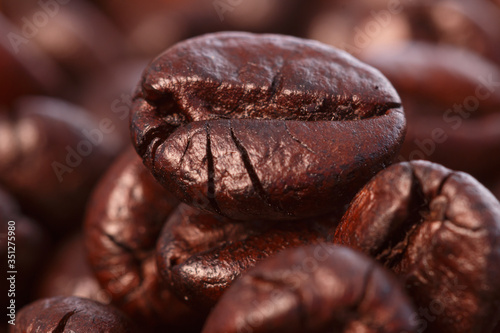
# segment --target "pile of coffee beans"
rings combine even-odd
[[[492,0],[470,1],[293,1],[271,0],[241,1],[130,1],[125,4],[106,0],[5,0],[0,7],[0,242],[4,317],[0,332],[287,332],[500,333],[500,16],[500,2]]]

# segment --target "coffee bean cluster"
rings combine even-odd
[[[500,51],[500,3],[494,0],[468,1],[292,1],[272,0],[244,1],[129,1],[125,4],[106,0],[5,0],[0,6],[0,155],[0,199],[2,271],[10,272],[2,290],[6,314],[0,332],[395,332],[500,332]]]

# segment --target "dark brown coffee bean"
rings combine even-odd
[[[47,260],[50,246],[49,238],[46,231],[35,221],[24,215],[15,199],[0,187],[0,259],[0,269],[6,277],[0,283],[1,289],[5,291],[5,296],[3,296],[0,305],[5,308],[10,305],[10,300],[13,299],[17,308],[18,308],[29,302],[33,292],[33,276],[35,276],[44,268],[44,264]],[[6,280],[12,276],[8,271],[14,271],[14,279]]]
[[[392,161],[400,146],[405,131],[405,120],[398,95],[387,80],[378,72],[343,52],[313,41],[275,35],[256,35],[245,33],[220,33],[203,36],[180,43],[166,51],[146,69],[132,110],[131,127],[133,141],[137,150],[156,179],[183,201],[191,205],[201,198],[206,203],[200,208],[235,219],[293,219],[324,214],[348,201],[357,189],[373,175]]]
[[[408,131],[401,152],[401,159],[427,159],[444,165],[450,168],[470,173],[482,181],[497,174],[500,167],[500,96],[500,68],[493,63],[461,49],[421,43],[409,43],[389,51],[381,49],[366,55],[364,60],[381,70],[391,81],[401,95],[408,119]]]
[[[165,226],[158,241],[157,254],[159,272],[166,283],[170,285],[170,289],[194,308],[207,310],[215,304],[222,294],[231,284],[238,277],[257,262],[284,249],[324,241],[329,231],[337,222],[334,218],[313,219],[309,221],[282,222],[256,221],[239,222],[209,214],[183,204],[181,204],[171,216]]]
[[[46,94],[61,95],[67,86],[68,78],[59,66],[50,57],[24,38],[23,33],[14,26],[9,20],[0,13],[0,34],[6,38],[0,42],[0,78],[0,107],[6,106],[10,107],[15,100],[21,96],[28,94]]]
[[[408,23],[413,40],[429,41],[439,45],[452,45],[463,49],[467,49],[473,52],[486,57],[500,64],[500,51],[497,46],[500,39],[500,10],[486,1],[421,1],[419,2],[409,3],[404,5],[404,14]]]
[[[13,114],[0,116],[0,183],[18,198],[24,211],[36,217],[40,222],[51,226],[55,233],[61,233],[65,230],[72,229],[80,225],[87,199],[94,184],[121,148],[122,144],[113,130],[112,123],[108,122],[103,126],[102,120],[97,119],[75,105],[47,97],[26,97],[19,100]]]
[[[472,96],[481,99],[480,106],[474,114],[482,115],[497,112],[500,102],[500,91],[495,85],[500,79],[500,71],[497,65],[476,54],[450,46],[440,46],[429,43],[418,42],[400,43],[390,51],[380,48],[372,49],[364,54],[363,60],[380,70],[386,75],[402,97],[426,98],[421,102],[422,106],[431,103],[443,108],[442,113],[445,108],[452,108],[454,103],[463,103],[466,98]],[[434,108],[426,108],[422,107],[421,110],[408,109],[406,113],[410,115],[417,111],[424,114],[431,114],[435,112]]]
[[[46,262],[43,268],[44,272],[37,286],[36,298],[46,298],[58,296],[73,296],[91,299],[99,302],[103,304],[109,304],[111,300],[109,293],[102,289],[92,271],[87,259],[87,254],[85,250],[82,235],[78,234],[61,243],[52,253],[48,262]]]
[[[396,273],[405,284],[408,291],[419,308],[431,313],[432,320],[420,313],[419,328],[429,327],[425,332],[492,332],[492,328],[500,319],[500,279],[500,208],[500,204],[493,195],[473,178],[465,173],[454,172],[439,165],[424,161],[395,164],[377,175],[355,197],[337,230],[334,241],[360,250],[374,257]]]
[[[316,0],[315,14],[307,34],[308,38],[314,39],[344,50],[357,57],[363,54],[367,49],[381,45],[390,48],[392,44],[410,38],[411,33],[404,9],[408,3],[389,2],[385,0],[363,0],[341,1]]]
[[[262,0],[230,2],[222,1],[191,0],[179,1],[152,0],[147,3],[135,0],[130,1],[126,7],[112,0],[99,0],[98,2],[104,9],[128,35],[131,43],[135,50],[147,55],[154,56],[174,43],[187,38],[217,31],[238,31],[282,33],[292,35],[298,35],[302,33],[305,25],[310,17],[309,4],[299,0]]]
[[[80,91],[80,95],[79,100],[81,105],[101,119],[107,118],[111,119],[116,126],[116,130],[124,141],[130,143],[129,118],[133,95],[137,82],[140,78],[144,67],[148,62],[144,59],[137,60],[135,59],[118,62],[108,67],[89,77]]]
[[[19,49],[23,52],[26,44],[33,43],[58,62],[71,76],[73,80],[73,88],[82,78],[91,73],[102,69],[126,54],[125,39],[104,15],[93,5],[86,0],[70,1],[63,4],[50,2],[43,5],[36,1],[27,1],[23,4],[9,4],[13,7],[9,12],[11,20],[22,30],[21,37],[29,36],[24,43],[19,45]],[[45,17],[46,21],[41,21]]]
[[[85,223],[85,241],[90,263],[101,285],[111,296],[114,304],[128,314],[149,326],[165,325],[170,326],[182,325],[184,332],[197,325],[197,316],[189,311],[185,305],[169,292],[161,287],[158,280],[154,252],[158,235],[165,221],[178,202],[171,194],[158,184],[143,165],[140,159],[133,150],[128,150],[109,170],[97,187],[90,202]]]
[[[109,305],[105,305],[88,299],[75,297],[54,297],[36,301],[28,305],[20,310],[17,315],[16,325],[10,327],[10,333],[24,333],[47,332],[60,333],[67,332],[90,333],[126,333],[139,332],[131,321],[124,315],[120,311]]]
[[[371,259],[351,249],[332,245],[323,244],[287,250],[263,261],[234,283],[223,296],[208,318],[202,333],[222,333],[251,332],[255,333],[274,332],[295,332],[300,333],[319,332],[334,332],[351,333],[368,332],[389,333],[416,332],[412,319],[414,312],[411,303],[394,277]]]

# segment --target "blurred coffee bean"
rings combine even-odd
[[[373,47],[382,47],[386,48],[398,43],[412,41],[420,41],[432,43],[441,46],[452,46],[484,56],[495,62],[500,64],[500,50],[497,46],[500,40],[500,9],[485,1],[460,1],[456,0],[428,1],[378,1],[357,0],[353,1],[324,1],[320,5],[309,29],[308,36],[315,39],[345,50],[353,55],[360,56]]]
[[[110,118],[116,126],[116,129],[124,142],[130,142],[129,123],[129,117],[132,104],[132,97],[147,62],[146,60],[132,59],[124,61],[118,62],[89,77],[82,86],[78,100],[81,105],[99,118]]]
[[[401,96],[408,120],[408,131],[401,153],[400,159],[428,159],[451,168],[467,172],[482,180],[497,174],[500,164],[500,67],[474,54],[456,48],[439,46],[423,43],[402,44],[393,49],[379,49],[365,54],[364,60],[382,71],[394,85]]]
[[[57,235],[67,230],[80,226],[87,198],[94,184],[119,151],[122,145],[115,131],[115,126],[109,118],[98,119],[74,105],[58,100],[45,97],[27,97],[20,100],[9,115],[0,115],[0,183],[18,198],[23,209],[51,228]]]
[[[28,41],[19,30],[0,12],[0,105],[10,107],[16,99],[23,95],[30,94],[47,94],[63,96],[68,95],[67,83],[69,79],[63,71],[50,56],[40,50],[35,44]]]
[[[53,252],[50,259],[46,264],[44,268],[44,272],[40,281],[37,286],[37,298],[45,298],[59,296],[73,296],[91,299],[104,304],[109,304],[111,300],[109,295],[101,288],[89,265],[86,252],[84,247],[82,235],[78,234],[69,238],[61,243]]]
[[[337,1],[323,1],[319,0],[314,17],[308,29],[308,37],[344,50],[357,57],[367,49],[376,46],[388,46],[411,38],[410,25],[404,13],[404,1],[371,0]]]
[[[59,62],[73,78],[75,83],[80,82],[81,78],[91,73],[101,70],[126,54],[125,39],[107,18],[93,5],[85,0],[70,1],[50,0],[33,2],[29,1],[30,5],[19,6],[16,10],[12,10],[11,19],[21,31],[28,42],[37,44],[41,49]]]
[[[439,45],[450,45],[474,52],[500,64],[500,50],[497,45],[500,41],[500,9],[491,4],[486,1],[461,1],[455,0],[437,1],[428,0],[410,3],[405,11],[411,27],[412,35],[412,39],[426,41],[435,43]]]
[[[50,246],[48,234],[33,220],[23,214],[14,198],[2,189],[0,187],[0,259],[1,257],[0,268],[6,278],[2,279],[1,287],[4,292],[1,305],[5,310],[10,304],[11,300],[14,300],[16,309],[18,309],[29,301],[33,295],[33,277],[39,274],[48,259],[49,250]],[[8,320],[12,320],[9,316]]]
[[[282,33],[296,35],[304,35],[305,27],[311,16],[310,4],[299,0],[268,0],[238,1],[218,0],[212,1],[200,0],[178,1],[148,1],[147,3],[135,0],[127,2],[128,5],[112,0],[97,1],[109,16],[129,35],[133,45],[139,50],[155,51],[154,55],[176,42],[191,37],[211,32],[233,30],[266,33]]]

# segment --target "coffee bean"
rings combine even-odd
[[[4,259],[0,261],[0,268],[8,278],[12,276],[10,272],[22,272],[22,274],[15,274],[15,279],[8,279],[4,278],[0,285],[5,292],[5,296],[2,299],[0,306],[10,306],[9,301],[14,298],[16,307],[22,306],[30,301],[33,294],[33,276],[39,274],[49,257],[50,243],[48,234],[44,228],[40,226],[38,222],[25,215],[21,210],[15,198],[2,188],[0,189],[0,257]]]
[[[146,69],[132,112],[131,127],[133,141],[137,150],[156,179],[183,201],[191,205],[200,197],[207,203],[200,208],[235,219],[294,219],[327,213],[351,198],[351,194],[379,170],[391,162],[403,138],[405,122],[399,98],[389,82],[375,70],[359,62],[347,54],[316,42],[283,36],[239,33],[220,33],[200,37],[177,44],[159,57]]]
[[[498,299],[500,299],[500,265],[500,203],[491,193],[473,178],[465,173],[455,172],[424,160],[393,165],[375,176],[357,195],[343,218],[335,234],[334,241],[362,251],[374,257],[397,274],[418,307],[430,311],[432,316],[425,318],[420,314],[419,327],[429,327],[427,332],[492,332],[492,327],[500,320]]]
[[[197,315],[191,312],[169,292],[160,286],[155,261],[154,251],[158,235],[166,219],[178,203],[165,189],[158,184],[143,165],[140,159],[133,150],[128,150],[110,169],[96,188],[91,200],[85,223],[85,241],[90,263],[102,287],[111,295],[113,303],[132,317],[145,323],[146,327],[167,327],[171,330],[180,326],[185,333],[197,325]]]
[[[309,220],[289,222],[249,221],[243,222],[233,221],[181,204],[166,223],[158,241],[157,250],[157,263],[160,274],[172,291],[194,308],[206,311],[214,305],[226,289],[244,272],[258,262],[284,249],[324,241],[331,227],[335,226],[337,220],[330,218],[318,218]]]
[[[71,76],[73,89],[72,93],[79,93],[74,87],[83,78],[91,73],[99,71],[110,65],[126,53],[124,38],[118,30],[91,2],[83,0],[78,2],[53,0],[41,3],[34,1],[20,5],[14,2],[5,6],[11,7],[9,15],[22,33],[18,35],[17,44],[17,49],[24,53],[28,44],[36,45],[58,63]]]
[[[455,1],[453,2],[417,2],[404,5],[405,9],[404,14],[407,20],[408,28],[411,32],[411,39],[431,42],[437,45],[452,45],[463,49],[467,49],[477,54],[488,58],[500,64],[500,52],[496,46],[500,37],[500,10],[487,1],[469,2],[471,1]],[[443,21],[444,15],[450,20],[454,20],[455,24],[448,24]]]
[[[500,81],[500,67],[489,61],[474,54],[461,49],[422,43],[408,43],[390,50],[380,49],[366,54],[364,60],[382,71],[392,82],[401,96],[408,120],[408,131],[400,156],[406,160],[415,159],[427,159],[453,169],[467,172],[483,181],[487,178],[497,174],[500,164],[500,92],[498,88]]]
[[[273,332],[341,332],[345,333],[364,332],[416,332],[412,319],[414,311],[410,301],[396,279],[373,260],[353,250],[343,247],[324,244],[286,250],[260,263],[237,281],[228,289],[210,315],[203,329],[203,333],[212,333],[252,332],[256,333]]]
[[[31,94],[46,94],[64,96],[65,89],[68,85],[69,79],[65,73],[51,57],[45,53],[23,36],[23,32],[15,28],[14,24],[2,14],[4,9],[2,5],[2,13],[0,13],[0,34],[5,37],[0,46],[0,68],[2,74],[0,78],[0,114],[3,107],[11,107],[17,98]]]
[[[18,312],[15,326],[10,326],[10,333],[24,333],[47,332],[59,333],[68,332],[90,333],[95,332],[124,333],[140,332],[131,321],[124,315],[120,311],[109,305],[105,305],[88,299],[75,297],[52,297],[54,298],[41,299],[26,306]]]
[[[85,204],[93,186],[118,152],[121,144],[115,133],[102,127],[102,122],[73,104],[47,97],[26,97],[18,101],[13,114],[0,116],[0,184],[17,197],[24,211],[37,218],[40,222],[50,227],[56,235],[68,230],[73,230],[80,225],[85,208]]]
[[[87,255],[84,246],[82,234],[78,234],[62,242],[53,252],[49,261],[45,263],[43,270],[44,272],[37,286],[37,290],[36,294],[37,298],[46,298],[58,296],[75,296],[94,300],[104,304],[109,304],[111,300],[109,293],[102,289],[92,271],[87,259]]]

